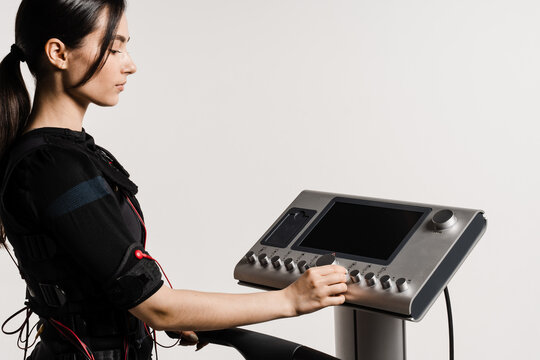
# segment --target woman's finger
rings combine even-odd
[[[317,287],[323,287],[334,284],[341,283],[345,283],[347,279],[346,275],[344,274],[337,273],[333,273],[325,276],[314,276],[314,277],[311,281],[312,286],[316,288]]]
[[[314,272],[319,275],[325,276],[331,273],[341,273],[346,274],[347,270],[343,267],[339,265],[324,265],[326,266],[321,266],[308,269],[309,272],[310,270]]]
[[[330,296],[333,296],[339,294],[344,294],[347,290],[348,288],[346,284],[344,283],[340,283],[336,284],[330,285],[326,287],[326,294]]]
[[[320,280],[322,284],[329,285],[339,283],[343,283],[347,281],[347,277],[345,274],[339,273],[333,273],[323,276],[322,276]]]
[[[345,296],[343,295],[338,295],[336,296],[331,296],[327,297],[322,301],[322,305],[325,306],[334,306],[343,304],[345,301]]]

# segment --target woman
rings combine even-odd
[[[287,288],[278,291],[236,295],[177,290],[164,286],[157,264],[144,249],[146,232],[141,210],[135,198],[137,186],[129,180],[129,175],[110,153],[97,145],[81,126],[88,105],[112,106],[116,104],[129,76],[137,70],[126,49],[129,39],[124,0],[23,0],[17,13],[15,43],[0,65],[0,149],[1,165],[0,212],[3,242],[8,238],[14,249],[20,271],[27,284],[28,308],[40,316],[39,328],[40,342],[29,358],[38,360],[58,357],[68,359],[149,359],[153,343],[148,328],[178,332],[188,342],[197,343],[194,331],[226,328],[308,313],[327,306],[342,304],[346,290],[346,269],[335,265],[311,269]],[[35,97],[32,106],[20,71],[20,62],[26,62],[36,81]]]

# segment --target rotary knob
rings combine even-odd
[[[335,254],[325,254],[318,258],[316,262],[316,266],[323,266],[328,265],[337,264],[336,258]]]
[[[297,265],[300,272],[303,273],[308,269],[309,269],[309,266],[308,266],[306,261],[305,260],[301,260]]]
[[[276,255],[277,256],[272,257],[271,261],[273,266],[275,269],[279,269],[282,266],[283,262],[280,257]]]
[[[254,252],[253,251],[249,251],[245,256],[245,257],[250,264],[254,264],[256,261],[256,257]]]
[[[383,288],[384,289],[388,289],[392,287],[392,281],[389,275],[385,275],[381,277],[380,281]]]
[[[376,278],[374,273],[372,272],[368,272],[364,277],[368,286],[374,286],[376,283]]]
[[[408,286],[407,282],[405,278],[399,278],[396,282],[397,287],[399,292],[403,292],[407,290],[408,290]]]
[[[285,266],[288,271],[292,271],[294,270],[296,266],[293,259],[291,258],[287,258],[284,262]]]
[[[432,221],[433,224],[437,230],[444,230],[449,228],[453,226],[457,221],[453,211],[448,209],[444,209],[439,211],[433,216]]]
[[[269,261],[267,254],[263,253],[259,255],[258,258],[260,264],[265,267],[268,265]]]
[[[355,283],[360,283],[361,279],[360,273],[359,270],[352,270],[349,275],[352,282]]]

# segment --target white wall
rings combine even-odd
[[[130,171],[138,184],[149,230],[149,250],[163,264],[176,287],[213,291],[242,292],[250,290],[237,286],[231,274],[237,261],[302,189],[310,189],[484,209],[489,220],[487,232],[450,284],[456,333],[456,359],[531,359],[538,356],[537,342],[540,337],[538,234],[539,167],[540,67],[540,2],[532,0],[407,0],[360,1],[164,0],[131,2],[128,14],[132,41],[129,47],[140,71],[130,79],[119,106],[112,109],[91,108],[84,126],[101,144],[111,149]],[[325,310],[312,315],[258,325],[254,329],[284,337],[333,354],[333,311]],[[441,297],[422,322],[408,324],[408,355],[410,359],[447,359],[447,327],[444,301]],[[0,301],[0,318],[5,318],[23,304],[23,284],[5,253],[1,254],[0,266],[4,287]],[[209,346],[199,353],[183,348],[162,351],[159,359],[242,359],[231,349]],[[3,0],[0,15],[0,52],[6,54],[13,40],[13,24],[18,0]],[[14,337],[0,336],[2,358],[18,358]]]

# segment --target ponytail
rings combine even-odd
[[[3,60],[0,64],[0,161],[9,147],[25,128],[27,123],[27,119],[30,113],[31,107],[30,97],[23,79],[20,66],[21,61],[24,61],[24,53],[17,45],[13,45],[10,52]],[[6,236],[2,222],[0,219],[0,245],[4,245]]]
[[[8,148],[16,138],[25,128],[30,111],[31,106],[30,97],[23,79],[20,66],[21,61],[24,61],[24,55],[17,45],[13,45],[11,51],[3,60],[0,64],[0,160]]]

